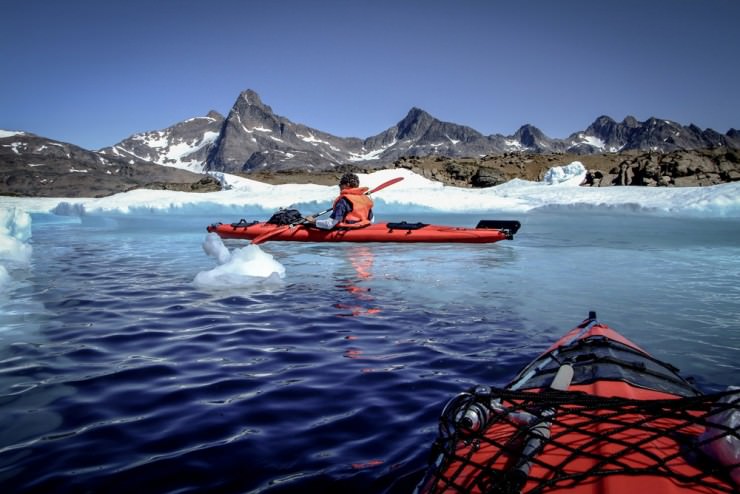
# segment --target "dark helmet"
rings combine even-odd
[[[351,188],[355,188],[359,187],[359,177],[353,173],[349,172],[342,175],[338,186],[346,186]]]

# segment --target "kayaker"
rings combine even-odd
[[[359,187],[359,177],[353,173],[345,173],[339,181],[340,195],[335,199],[332,211],[328,219],[317,219],[313,216],[305,217],[305,223],[328,230],[338,226],[344,228],[361,228],[370,225],[373,220],[373,200],[366,194],[368,187]]]

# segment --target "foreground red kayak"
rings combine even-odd
[[[491,243],[512,238],[520,227],[520,223],[516,221],[481,220],[475,228],[456,227],[404,222],[392,223],[379,223],[356,229],[340,229],[325,230],[303,225],[277,225],[265,222],[247,222],[242,220],[237,223],[227,224],[217,223],[207,227],[207,232],[213,232],[225,239],[241,239],[252,240],[258,237],[269,237],[269,241],[334,242],[411,242],[434,243]]]
[[[588,319],[567,334],[528,366],[504,389],[479,386],[456,397],[447,404],[440,419],[439,435],[433,446],[429,470],[416,492],[575,493],[702,493],[739,492],[740,485],[740,389],[705,396],[677,374],[677,369],[654,358],[609,327],[597,321],[593,312]]]

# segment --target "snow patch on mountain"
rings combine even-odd
[[[4,130],[0,129],[0,138],[4,138],[11,137],[18,135],[23,135],[26,133],[19,131],[14,131]]]
[[[349,161],[364,161],[379,160],[383,152],[392,147],[396,145],[397,141],[395,138],[392,142],[387,145],[371,151],[366,151],[363,146],[362,150],[365,154],[360,154],[352,152],[349,153]]]
[[[507,151],[519,151],[525,148],[521,142],[517,140],[511,139],[505,139],[504,142]]]
[[[571,142],[572,147],[584,145],[603,152],[607,147],[605,142],[601,138],[583,133],[578,133],[575,137]]]
[[[329,142],[324,140],[319,139],[312,134],[310,133],[307,135],[296,133],[296,137],[297,137],[303,141],[311,144],[315,146],[319,144],[329,145]]]

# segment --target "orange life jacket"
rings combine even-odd
[[[360,187],[358,188],[347,188],[341,191],[339,196],[334,202],[333,206],[336,206],[337,202],[343,198],[350,202],[352,209],[344,218],[341,222],[336,225],[337,227],[348,228],[361,228],[371,224],[370,217],[371,211],[374,203],[368,195],[365,195],[368,189],[367,187]]]

